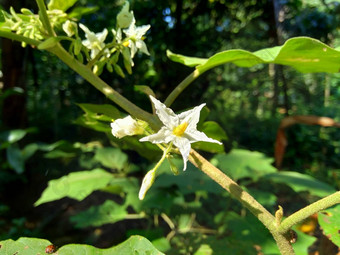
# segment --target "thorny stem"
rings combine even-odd
[[[305,207],[291,215],[281,222],[279,229],[278,229],[280,233],[285,233],[293,226],[307,218],[315,213],[339,203],[340,203],[340,191],[338,191],[324,198],[317,201],[312,204]]]
[[[189,158],[190,162],[200,169],[223,188],[226,190],[244,206],[258,218],[271,233],[276,241],[277,244],[282,255],[290,255],[295,254],[293,249],[285,233],[280,233],[277,228],[275,222],[275,217],[271,214],[258,202],[248,193],[242,189],[239,185],[222,172],[194,150],[191,150]]]

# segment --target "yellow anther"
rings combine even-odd
[[[184,133],[189,123],[188,122],[184,122],[173,129],[173,134],[180,137],[183,136]]]
[[[129,45],[129,41],[125,41],[124,43],[123,41],[123,46],[128,47]]]

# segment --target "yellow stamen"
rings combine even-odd
[[[123,41],[123,46],[128,47],[129,45],[129,41],[125,41],[124,43]]]
[[[173,134],[177,136],[181,136],[179,137],[183,136],[184,133],[189,123],[188,122],[184,122],[173,129]]]

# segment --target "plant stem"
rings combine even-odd
[[[312,204],[305,207],[291,215],[281,222],[279,229],[280,234],[281,233],[285,233],[294,225],[302,221],[312,215],[322,210],[332,206],[336,204],[340,203],[340,191],[338,191],[333,194],[326,197],[317,201]]]
[[[200,76],[203,72],[201,72],[196,69],[179,84],[177,86],[169,95],[164,102],[164,104],[168,107],[173,103],[176,98],[180,95],[185,88],[191,84],[194,80]]]
[[[43,0],[36,0],[39,10],[40,11],[39,16],[43,25],[47,32],[49,36],[56,36],[55,32],[54,32],[49,20],[45,4]]]
[[[189,158],[190,162],[200,169],[223,188],[226,190],[260,220],[264,225],[272,234],[277,244],[282,255],[290,255],[295,254],[293,249],[285,233],[279,232],[277,227],[275,223],[275,217],[270,213],[258,202],[248,193],[242,189],[239,185],[217,168],[214,166],[207,160],[194,150],[191,150]]]
[[[1,37],[17,41],[22,42],[24,42],[30,45],[37,46],[41,43],[40,41],[36,40],[20,35],[17,34],[7,30],[0,30],[0,37]]]
[[[92,72],[89,68],[82,64],[71,56],[67,51],[58,44],[54,47],[47,50],[52,53],[62,60],[66,64],[75,71],[112,101],[118,105],[127,112],[133,116],[137,118],[145,121],[149,123],[154,130],[158,130],[160,126],[160,123],[157,117],[143,110],[118,93],[106,83]]]

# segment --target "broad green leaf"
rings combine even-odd
[[[202,244],[199,248],[194,254],[195,255],[212,255],[214,254],[212,248],[207,244]]]
[[[263,178],[273,181],[273,182],[285,184],[292,188],[296,192],[307,191],[311,194],[316,196],[323,197],[331,194],[335,192],[335,189],[331,186],[316,179],[308,175],[296,172],[284,171],[268,174]]]
[[[175,62],[178,62],[190,67],[193,67],[198,65],[203,64],[207,61],[207,59],[194,57],[188,57],[178,54],[176,54],[172,52],[169,50],[167,50],[166,53],[168,58]]]
[[[62,0],[50,0],[50,1],[48,5],[48,9],[51,10],[57,9],[60,10],[65,11],[74,5],[78,0],[66,0],[68,1]]]
[[[116,203],[111,200],[107,200],[104,204],[97,206],[91,206],[88,210],[81,212],[76,215],[71,217],[71,222],[75,223],[77,228],[83,228],[91,226],[99,226],[110,223],[114,223],[121,220],[125,219],[125,218],[128,213],[125,207]]]
[[[98,148],[95,154],[94,159],[101,163],[102,165],[111,169],[115,169],[122,170],[123,168],[127,163],[128,158],[127,155],[117,148]]]
[[[159,251],[145,238],[141,236],[131,236],[129,239],[118,245],[111,248],[105,249],[100,249],[89,245],[77,244],[71,244],[65,245],[59,248],[55,254],[62,255],[116,255],[127,254],[150,255],[164,255]],[[45,251],[46,247],[51,244],[48,240],[33,238],[28,238],[22,237],[16,241],[10,240],[0,241],[0,255],[11,255],[16,254],[21,255],[46,254]]]
[[[241,149],[233,149],[230,153],[226,154],[221,154],[214,157],[211,161],[215,165],[230,176],[235,180],[248,177],[255,180],[264,175],[269,173],[273,173],[277,171],[275,167],[272,167],[273,159],[267,157],[262,153],[254,151],[250,151]]]
[[[105,188],[107,185],[114,177],[113,175],[101,169],[96,169],[89,171],[84,171],[71,173],[58,179],[49,181],[48,186],[43,192],[42,196],[35,202],[35,206],[48,202],[60,199],[64,197],[72,198],[78,200],[82,200],[89,195],[94,191],[100,189]]]
[[[25,161],[28,159],[39,149],[39,145],[36,143],[31,143],[27,145],[23,148],[22,153],[22,155]]]
[[[101,104],[103,105],[97,104],[87,104],[83,103],[85,104],[78,104],[78,106],[82,108],[86,114],[88,116],[95,119],[103,121],[111,121],[121,117],[119,110],[115,107],[111,105],[107,104]]]
[[[337,205],[331,208],[329,208],[323,211],[318,214],[318,221],[325,235],[335,244],[340,247],[340,236],[339,232],[340,226],[340,204]]]
[[[290,66],[301,72],[320,72],[337,73],[340,69],[340,63],[338,60],[340,57],[340,52],[315,39],[306,37],[296,37],[286,41],[284,45],[260,50],[252,53],[248,51],[235,49],[225,51],[218,53],[207,59],[200,59],[200,61],[192,61],[192,57],[188,57],[176,54],[171,59],[174,61],[179,62],[188,66],[195,66],[198,71],[202,73],[216,66],[228,63],[233,63],[241,67],[249,67],[263,63],[272,63]]]
[[[7,159],[10,165],[15,171],[18,174],[20,174],[24,172],[25,168],[25,160],[19,147],[15,144],[16,145],[11,145],[7,148],[6,153],[7,151]]]
[[[297,230],[298,229],[293,228],[295,232],[296,232],[298,237],[296,243],[292,244],[293,247],[296,255],[305,255],[309,254],[308,252],[308,248],[318,239],[313,236],[308,235],[302,232]]]

